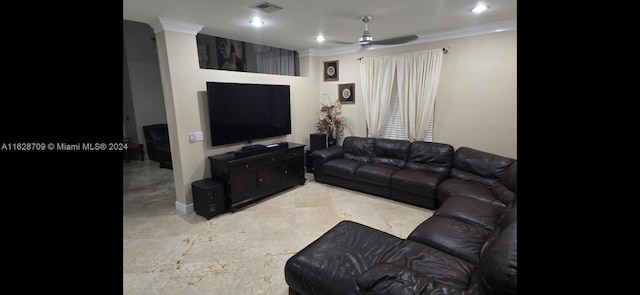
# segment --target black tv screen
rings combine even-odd
[[[244,142],[250,143],[254,140],[287,135],[291,133],[290,89],[289,85],[212,82],[207,82],[207,93],[212,147],[216,146]]]

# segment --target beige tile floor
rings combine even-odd
[[[288,295],[288,288],[284,279],[284,265],[287,259],[342,220],[352,220],[404,238],[421,222],[432,215],[433,211],[349,190],[314,182],[312,174],[306,173],[306,183],[275,195],[231,213],[222,214],[208,220],[194,213],[184,215],[175,210],[175,193],[172,170],[160,168],[157,162],[147,160],[125,163],[123,169],[123,294],[131,295],[136,294],[273,294]]]

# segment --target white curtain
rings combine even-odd
[[[443,54],[443,49],[440,49],[408,53],[398,55],[397,70],[397,78],[400,109],[400,114],[405,135],[409,141],[424,141],[427,133],[435,102],[435,98],[438,86],[439,79]]]
[[[258,73],[274,74],[295,76],[295,60],[294,51],[266,46],[254,44],[254,50],[256,58],[257,70]]]
[[[362,88],[362,95],[365,112],[365,116],[368,132],[373,137],[378,137],[384,125],[387,114],[395,71],[396,65],[396,58],[391,56],[385,56],[381,57],[374,57],[362,58],[360,62],[360,69]]]

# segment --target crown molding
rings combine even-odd
[[[350,45],[326,49],[314,49],[312,48],[298,51],[300,57],[314,56],[318,57],[336,55],[355,53],[360,50],[360,46],[356,44]]]
[[[516,20],[510,20],[512,21],[507,21],[489,24],[463,28],[443,31],[418,35],[419,39],[415,43],[422,43],[445,40],[459,38],[468,37],[492,33],[504,31],[515,30],[517,29],[517,25]]]
[[[418,39],[411,42],[397,45],[377,46],[372,46],[368,49],[386,48],[404,46],[411,44],[416,44],[459,38],[468,37],[492,33],[504,31],[517,30],[517,25],[516,20],[512,20],[508,21],[500,22],[490,24],[468,27],[450,30],[421,34],[418,35]],[[356,45],[349,45],[345,46],[328,49],[307,49],[298,51],[300,57],[314,56],[319,57],[344,54],[355,53],[360,51],[360,46]]]
[[[192,35],[196,35],[204,27],[201,25],[194,24],[182,22],[177,21],[164,18],[159,18],[148,23],[153,29],[156,34],[162,31],[169,31],[183,33]]]

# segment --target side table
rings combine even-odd
[[[126,137],[123,142],[127,144],[127,148],[123,151],[126,162],[127,163],[129,163],[132,156],[139,154],[141,162],[142,161],[144,161],[144,149],[143,144],[139,144],[130,140]]]

